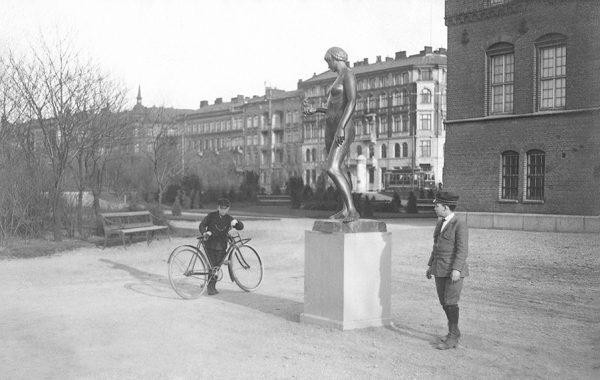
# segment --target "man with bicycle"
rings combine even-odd
[[[226,254],[228,239],[228,233],[233,227],[237,230],[241,230],[245,227],[242,222],[228,214],[230,207],[230,202],[227,198],[222,198],[217,201],[217,210],[209,213],[202,221],[199,226],[200,233],[206,240],[205,245],[207,252],[206,251],[211,266],[217,266],[221,264]],[[214,277],[209,281],[207,290],[209,295],[219,294],[216,288],[216,278]]]

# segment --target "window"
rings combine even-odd
[[[402,157],[408,157],[408,145],[407,143],[403,143],[402,146]]]
[[[402,102],[401,93],[397,92],[394,92],[392,98],[392,104],[393,106],[397,106],[402,105]]]
[[[382,108],[387,108],[388,104],[387,105],[388,101],[387,96],[385,93],[381,93],[379,97],[379,107]]]
[[[400,104],[403,105],[407,105],[409,104],[409,100],[408,95],[406,90],[402,90],[400,93]]]
[[[398,143],[396,143],[394,147],[394,157],[399,158],[401,154],[400,149],[401,151],[400,144]]]
[[[421,130],[431,130],[431,114],[421,114],[420,117],[420,124]]]
[[[310,150],[308,149],[307,148],[306,153],[305,160],[306,162],[310,162]]]
[[[544,200],[544,190],[545,168],[545,152],[538,150],[532,150],[527,153],[527,171],[526,194],[526,200]]]
[[[502,163],[501,186],[501,199],[510,200],[517,200],[518,194],[519,161],[519,156],[517,152],[511,151],[502,152]]]
[[[357,145],[356,149],[357,157],[361,155],[362,155],[362,147],[361,145]]]
[[[540,110],[545,110],[560,109],[565,107],[566,83],[566,45],[560,45],[558,46],[543,47],[539,49],[539,88]]]
[[[422,140],[420,143],[420,156],[423,157],[430,157],[431,155],[431,141],[429,140]]]
[[[388,117],[384,116],[380,118],[380,133],[384,135],[387,135],[388,128],[387,123],[387,118]]]
[[[377,108],[377,100],[374,96],[370,95],[369,95],[367,99],[368,104],[368,108],[369,110],[373,110]]]
[[[375,168],[374,167],[370,167],[369,170],[369,182],[370,184],[374,184],[375,170]]]
[[[402,131],[404,132],[408,132],[409,122],[408,114],[403,114],[401,118],[402,120],[401,124],[402,126]]]
[[[406,84],[409,83],[409,74],[408,72],[404,72],[402,75],[402,84]]]
[[[393,126],[392,124],[393,132],[396,133],[401,132],[402,128],[402,124],[401,123],[402,119],[400,115],[394,115],[392,116],[392,120]]]
[[[311,158],[314,163],[317,159],[316,153],[316,149],[314,147],[311,152]]]
[[[512,45],[507,43],[499,43],[494,45],[488,50],[490,70],[490,92],[489,97],[490,105],[489,104],[490,114],[513,113],[513,107],[514,73],[514,49]]]
[[[370,146],[369,146],[368,150],[369,158],[373,158],[374,156],[374,146],[372,145]]]
[[[430,69],[423,69],[419,71],[420,76],[420,80],[428,80],[426,81],[432,80],[432,73]]]
[[[421,92],[421,103],[428,104],[432,103],[431,102],[431,91],[428,89],[423,89]]]
[[[381,149],[381,158],[387,158],[387,146],[384,144],[382,144]]]

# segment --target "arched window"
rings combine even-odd
[[[362,147],[361,145],[357,145],[356,150],[357,156],[363,155],[362,154]]]
[[[396,143],[394,147],[394,157],[399,158],[401,155],[401,148],[399,143]]]
[[[402,146],[402,157],[408,157],[408,145],[407,143],[403,143]]]
[[[432,103],[431,102],[431,92],[429,89],[425,88],[421,91],[421,103],[428,104]]]
[[[314,148],[313,148],[311,153],[312,159],[313,162],[317,161],[316,153],[316,149]]]
[[[370,145],[368,149],[369,157],[369,158],[373,158],[374,156],[374,147],[372,144],[371,147]]]
[[[381,149],[381,158],[387,158],[387,148],[385,144],[382,144]]]
[[[310,151],[308,148],[306,151],[306,156],[305,158],[306,162],[310,162]]]
[[[514,151],[506,151],[502,153],[502,162],[501,185],[501,199],[512,200],[517,200],[518,196],[519,161],[519,154]]]
[[[377,108],[377,100],[373,95],[369,95],[367,99],[368,104],[368,108],[369,110],[373,110]]]
[[[544,201],[545,170],[545,153],[540,150],[531,150],[527,152],[527,171],[526,194],[526,200],[535,200]]]

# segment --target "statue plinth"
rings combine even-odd
[[[346,233],[376,232],[387,232],[387,228],[385,222],[368,219],[357,219],[359,220],[345,223],[339,220],[319,220],[315,221],[312,230],[327,233],[339,232]]]
[[[391,233],[387,231],[385,223],[373,220],[360,219],[353,222],[345,223],[335,220],[319,220],[315,222],[312,231],[305,231],[305,252],[304,311],[300,316],[300,322],[311,323],[343,330],[370,327],[384,326],[390,324],[391,302]]]

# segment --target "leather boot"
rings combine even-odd
[[[208,295],[215,295],[219,293],[216,289],[216,279],[212,278],[208,283],[208,285],[207,292],[208,290]]]
[[[450,324],[449,327],[449,333],[448,337],[445,341],[441,341],[437,346],[437,349],[444,350],[455,348],[458,346],[460,335],[460,331],[457,324]]]

